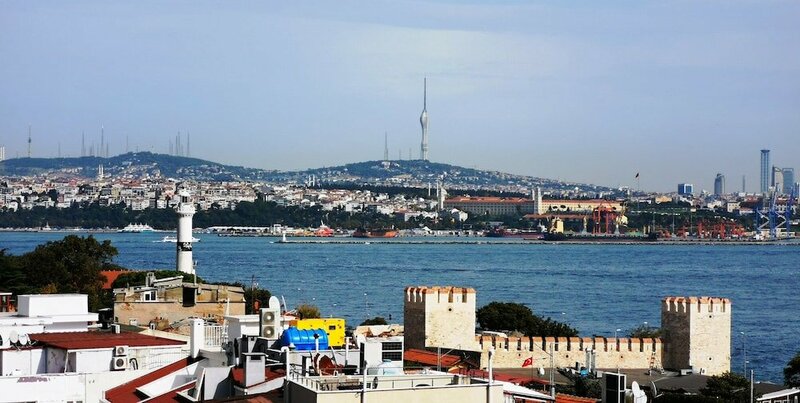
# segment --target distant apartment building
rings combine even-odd
[[[542,199],[541,190],[535,190],[530,198],[512,197],[508,198],[498,197],[479,197],[459,196],[444,200],[444,210],[457,209],[475,215],[515,215],[519,214],[526,215],[532,214],[536,215],[558,213],[590,213],[597,208],[604,205],[615,211],[625,211],[622,202],[600,199],[573,199],[569,200],[551,199]]]
[[[783,173],[783,169],[773,166],[771,172],[771,181],[770,185],[771,189],[777,193],[781,193],[783,190],[784,178]]]
[[[792,194],[796,185],[795,181],[794,168],[783,168],[782,172],[783,180],[784,180],[783,185],[783,194]],[[797,196],[796,192],[794,196]]]
[[[714,195],[716,196],[720,196],[724,194],[725,192],[725,177],[722,173],[718,173],[715,178],[714,185]]]
[[[687,196],[691,196],[693,193],[693,184],[683,183],[679,184],[678,185],[678,194],[680,195]]]

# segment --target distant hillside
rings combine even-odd
[[[96,177],[100,166],[103,166],[104,174],[114,176],[128,176],[132,177],[159,176],[180,179],[191,179],[203,181],[267,180],[272,171],[234,166],[230,166],[196,158],[183,157],[147,152],[123,154],[107,158],[97,157],[62,158],[20,158],[7,160],[0,163],[0,174],[10,176],[27,176],[50,173],[88,177]]]
[[[141,178],[158,176],[184,180],[213,181],[234,181],[238,180],[261,181],[282,184],[303,184],[313,180],[317,183],[358,185],[365,184],[375,184],[389,186],[424,187],[433,186],[441,179],[447,187],[456,187],[466,189],[487,189],[522,192],[526,193],[531,187],[539,186],[545,190],[567,193],[615,193],[615,189],[592,185],[562,182],[549,179],[467,168],[446,164],[419,160],[381,161],[371,161],[348,164],[342,166],[318,168],[301,171],[285,172],[226,165],[196,158],[182,157],[146,152],[124,154],[108,158],[94,157],[66,158],[18,158],[0,162],[0,175],[11,176],[28,176],[45,174],[64,177],[75,176],[92,178],[97,176],[99,166],[103,166],[104,174],[119,177]]]

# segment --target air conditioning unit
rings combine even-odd
[[[114,349],[114,356],[117,357],[123,356],[127,356],[129,351],[129,346],[123,345],[119,345],[121,346],[115,346]]]
[[[276,340],[279,336],[280,316],[280,309],[278,305],[274,307],[260,309],[259,323],[260,329],[259,336],[268,339]]]
[[[114,357],[112,361],[112,369],[116,371],[123,370],[127,369],[128,363],[128,361],[126,357]]]

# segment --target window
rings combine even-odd
[[[328,331],[335,331],[336,329],[336,325],[329,325],[328,329],[330,330]]]
[[[402,350],[402,343],[400,342],[382,342],[382,349],[385,351],[395,350],[396,351]]]
[[[382,360],[385,360],[398,361],[402,360],[402,352],[400,351],[386,351],[382,352]]]
[[[152,291],[146,291],[142,293],[142,300],[145,301],[155,301],[157,300],[156,295],[156,291],[154,290]]]

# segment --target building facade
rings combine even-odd
[[[770,150],[766,149],[761,149],[760,172],[760,193],[765,194],[769,191],[770,169]]]
[[[725,177],[722,173],[718,173],[715,178],[714,185],[714,195],[716,196],[720,196],[724,194],[725,192]]]

